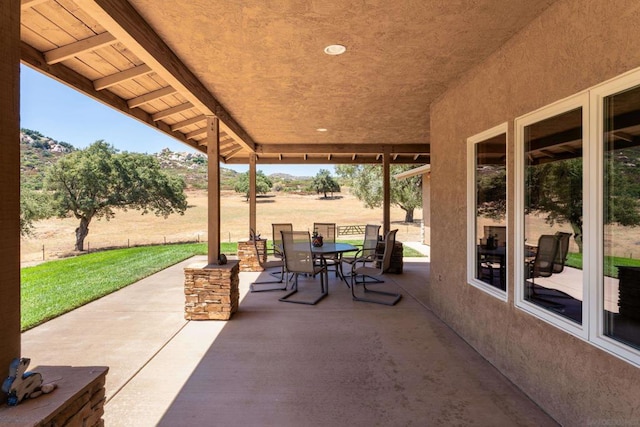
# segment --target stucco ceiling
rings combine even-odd
[[[182,1],[130,0],[130,4],[183,65],[219,104],[225,114],[219,117],[224,125],[228,115],[232,123],[228,130],[229,152],[233,152],[234,161],[245,161],[253,150],[264,160],[287,161],[288,154],[301,152],[300,146],[310,147],[309,152],[324,156],[330,163],[332,153],[357,162],[358,147],[368,153],[383,152],[382,147],[405,146],[401,151],[417,162],[428,160],[430,104],[450,85],[497,50],[515,34],[552,4],[554,0],[384,1],[378,0],[356,1],[331,0],[303,1]],[[127,24],[129,4],[121,0],[22,0],[33,5],[23,9],[23,42],[34,49],[23,61],[55,77],[55,65],[38,66],[38,53],[44,55],[73,41],[62,38],[55,31],[45,37],[32,22],[67,12],[96,34],[112,33],[118,44],[114,48],[130,62],[129,67],[147,64],[155,71],[154,60],[147,59],[146,36],[129,35],[142,26],[133,19]],[[142,76],[155,82],[136,81],[149,92],[171,86],[181,89],[162,100],[164,106],[151,103],[137,106],[153,117],[142,121],[164,124],[178,137],[199,147],[204,144],[200,131],[202,124],[175,129],[176,125],[205,114],[197,100],[191,102],[189,84],[180,86],[183,71],[165,67],[164,72]],[[110,74],[91,63],[92,59],[82,52],[60,63],[93,82]],[[128,81],[129,86],[115,85],[107,89],[126,102],[145,94]],[[328,44],[342,44],[348,49],[342,56],[328,56],[322,52]],[[176,116],[158,117],[163,108],[185,106]],[[102,54],[102,58],[121,71],[124,66]],[[57,18],[58,26],[65,31],[65,20]],[[239,140],[250,143],[231,147]],[[75,40],[82,41],[85,36],[76,34]],[[152,57],[163,49],[148,53]],[[186,109],[190,101],[195,109]]]

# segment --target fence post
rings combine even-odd
[[[43,243],[42,250],[42,259],[44,262],[45,258],[45,246]]]
[[[130,239],[127,239],[127,248],[130,248]]]

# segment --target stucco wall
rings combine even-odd
[[[509,302],[502,302],[466,284],[466,138],[504,122],[508,122],[509,211],[513,213],[514,179],[514,147],[513,120],[517,117],[592,86],[640,65],[640,2],[633,0],[600,1],[596,0],[561,0],[552,6],[490,58],[459,81],[431,107],[432,184],[431,189],[431,282],[429,292],[430,303],[436,313],[555,418],[565,425],[609,424],[640,425],[640,369],[533,317],[515,308],[513,300],[513,265],[509,266],[508,286]],[[513,216],[509,220],[509,241],[513,241]],[[513,248],[510,244],[509,259],[513,260]]]
[[[19,22],[20,0],[3,0],[0,4],[0,87],[0,159],[0,226],[0,312],[0,379],[8,372],[10,360],[20,355],[20,276],[19,203],[19,57]],[[0,404],[6,400],[2,393],[0,397]]]

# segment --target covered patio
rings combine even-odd
[[[403,275],[388,275],[384,286],[402,292],[404,297],[397,306],[391,307],[353,302],[346,285],[330,275],[330,295],[313,308],[277,302],[283,292],[248,293],[249,283],[265,273],[241,273],[241,308],[229,322],[187,322],[183,317],[182,269],[196,259],[188,260],[23,334],[23,352],[37,356],[36,364],[68,364],[78,366],[110,365],[106,385],[105,426],[253,425],[307,426],[335,426],[408,425],[427,422],[437,425],[499,425],[550,426],[556,423],[432,313],[425,301],[424,282],[429,265],[424,258],[407,258]],[[25,402],[25,408],[40,404],[37,399]]]
[[[248,164],[252,177],[261,163],[380,164],[385,178],[382,232],[389,231],[389,171],[392,163],[430,164],[431,263],[397,277],[406,297],[392,310],[353,304],[338,286],[318,307],[269,307],[270,295],[248,295],[230,323],[191,323],[182,330],[209,334],[188,369],[158,411],[155,420],[166,424],[201,413],[225,421],[251,415],[245,409],[255,403],[274,424],[308,422],[311,417],[345,420],[357,401],[365,423],[384,424],[431,417],[442,424],[499,424],[506,419],[525,424],[531,421],[531,406],[521,412],[512,401],[519,388],[562,425],[637,425],[640,390],[640,349],[608,337],[602,327],[601,294],[602,228],[601,153],[589,154],[581,175],[590,193],[582,210],[588,239],[582,292],[585,297],[582,325],[567,325],[522,303],[522,220],[522,131],[554,110],[581,109],[580,135],[586,149],[594,149],[602,135],[601,99],[640,91],[640,8],[636,0],[568,0],[436,2],[232,2],[124,0],[8,0],[0,8],[0,94],[0,179],[0,275],[0,301],[0,368],[16,357],[36,350],[39,359],[48,349],[23,345],[20,330],[20,290],[19,67],[21,62],[209,155],[209,266],[217,262],[219,253],[219,162]],[[505,289],[497,296],[470,285],[467,275],[469,220],[465,207],[473,207],[467,186],[473,173],[466,148],[471,139],[497,127],[503,129],[507,234]],[[138,375],[107,403],[107,411],[134,410],[141,398],[164,388]],[[630,130],[615,137],[639,146],[637,123],[638,100],[633,98]],[[514,384],[500,391],[481,379],[495,367]],[[440,360],[454,361],[463,346],[455,333],[479,352],[457,365],[439,365]],[[151,361],[140,372],[154,368],[152,378],[165,377],[170,384],[173,372]],[[197,341],[179,333],[164,347],[185,349]],[[227,384],[211,384],[213,365],[224,366]],[[250,204],[247,235],[257,216],[254,188]],[[308,400],[285,390],[299,379]],[[260,346],[245,342],[269,334],[275,342]],[[128,361],[135,356],[112,347],[107,352]],[[74,323],[67,326],[70,334],[89,325]],[[176,357],[163,366],[175,367],[184,361]],[[253,375],[255,366],[265,370],[265,378]],[[329,368],[344,382],[332,383]],[[220,406],[230,399],[241,407]],[[257,313],[272,319],[261,325]],[[379,402],[392,404],[375,412]],[[270,397],[274,388],[282,400]],[[302,358],[308,365],[293,365]]]

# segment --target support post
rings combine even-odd
[[[19,104],[20,96],[19,88],[20,62],[20,0],[15,0],[2,1],[0,8],[0,55],[3,59],[0,63],[0,126],[0,179],[2,183],[0,188],[0,257],[0,299],[2,306],[0,313],[0,372],[6,375],[12,359],[21,356],[20,339],[21,335],[20,326],[20,210],[19,206],[20,188]],[[6,403],[6,397],[3,392],[0,396],[0,404]]]
[[[207,119],[207,134],[206,138],[207,142],[208,172],[208,265],[217,265],[220,253],[220,176],[219,153],[219,121],[217,117],[209,116]]]
[[[256,168],[256,153],[251,153],[249,157],[249,215],[250,229],[251,229],[257,232],[256,207],[256,199],[257,195],[256,188],[256,181],[257,177]]]
[[[385,146],[383,156],[383,174],[382,172],[383,180],[383,235],[386,235],[390,230],[390,162],[390,153],[388,147]]]

